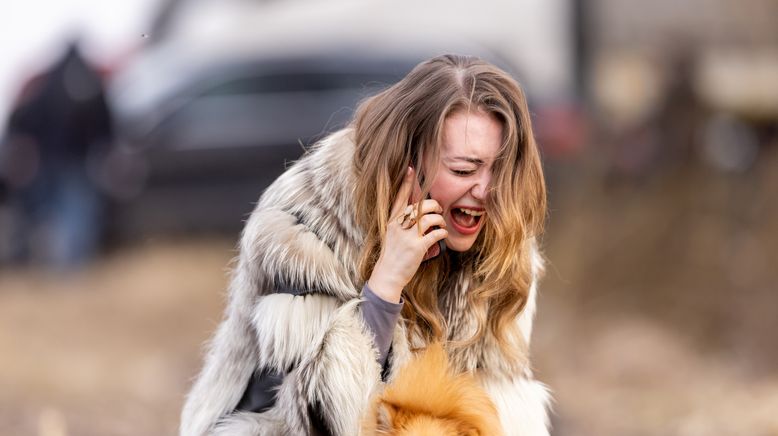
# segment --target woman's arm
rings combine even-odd
[[[375,294],[366,283],[362,291],[364,299],[361,307],[363,317],[374,338],[375,344],[379,352],[378,363],[383,366],[386,364],[389,350],[391,346],[393,334],[403,306],[402,300],[398,303],[394,303],[384,300]]]
[[[361,307],[362,315],[368,328],[374,339],[375,345],[378,350],[378,363],[383,367],[386,363],[395,327],[402,308],[402,302],[398,304],[388,302],[377,296],[366,285],[362,288],[364,297]],[[245,391],[236,407],[234,412],[247,412],[260,413],[268,410],[276,404],[276,392],[283,382],[287,372],[269,368],[264,368],[254,372],[249,381]]]

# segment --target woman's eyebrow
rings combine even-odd
[[[482,159],[473,157],[463,156],[456,156],[452,157],[446,158],[446,160],[453,161],[455,160],[469,162],[467,163],[472,163],[478,165],[482,165],[485,163]]]

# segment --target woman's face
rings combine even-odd
[[[445,241],[448,248],[455,251],[465,251],[471,248],[483,226],[486,216],[486,195],[492,176],[492,167],[499,151],[502,141],[502,124],[495,116],[479,110],[469,112],[462,110],[453,113],[446,118],[443,128],[443,140],[437,171],[430,190],[430,196],[442,206],[444,219],[447,225],[448,236]]]

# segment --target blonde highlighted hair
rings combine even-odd
[[[492,169],[493,173],[486,201],[487,219],[475,244],[463,258],[472,274],[471,287],[467,293],[468,304],[477,319],[477,328],[472,337],[453,345],[464,346],[481,341],[489,331],[507,356],[525,358],[524,348],[515,349],[516,342],[523,343],[514,321],[526,304],[533,278],[532,263],[528,240],[542,234],[546,210],[546,191],[538,149],[533,134],[525,95],[517,82],[501,69],[477,58],[444,54],[421,63],[399,82],[382,92],[364,101],[357,110],[352,125],[356,147],[354,166],[361,182],[355,189],[357,220],[366,236],[359,267],[362,278],[367,281],[379,256],[392,204],[408,166],[416,168],[420,178],[422,192],[425,197],[436,174],[423,174],[426,162],[438,162],[444,121],[453,112],[477,110],[493,115],[502,123],[503,141]],[[446,255],[424,262],[404,291],[406,302],[402,312],[412,331],[427,341],[444,340],[445,320],[438,306],[438,296],[450,275],[452,266]]]

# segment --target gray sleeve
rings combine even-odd
[[[393,332],[400,314],[403,304],[402,300],[398,303],[387,302],[378,296],[365,284],[362,290],[364,300],[361,306],[362,315],[367,325],[373,334],[375,343],[379,351],[379,358],[378,363],[383,366],[386,362],[387,357],[392,341]]]

